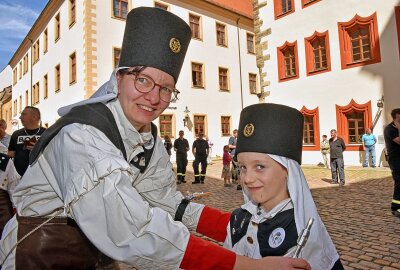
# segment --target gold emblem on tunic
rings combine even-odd
[[[176,38],[171,38],[170,41],[169,45],[171,50],[175,53],[179,53],[181,49],[181,45],[178,39]]]
[[[250,123],[248,124],[244,127],[243,133],[246,137],[250,137],[253,133],[254,131],[254,125]]]

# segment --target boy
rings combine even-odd
[[[329,235],[319,216],[303,173],[300,167],[302,150],[303,126],[303,116],[299,111],[286,106],[275,104],[257,104],[245,108],[241,113],[235,156],[237,160],[246,203],[232,213],[227,230],[227,236],[224,246],[234,251],[235,253],[253,258],[258,258],[270,256],[293,256],[298,237],[306,226],[308,219],[313,218],[314,222],[307,242],[299,256],[309,262],[313,270],[340,270],[344,269],[340,261],[339,256]],[[288,136],[281,136],[284,132]]]

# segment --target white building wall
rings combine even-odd
[[[295,12],[279,19],[275,20],[274,15],[273,4],[268,5],[260,10],[260,18],[264,21],[262,31],[271,28],[272,33],[261,40],[268,40],[268,50],[264,53],[270,53],[271,59],[265,62],[263,72],[267,72],[267,78],[270,82],[270,87],[265,89],[271,93],[266,102],[280,103],[288,105],[300,110],[304,105],[308,109],[319,108],[319,115],[320,135],[327,134],[329,139],[329,130],[337,128],[335,105],[343,106],[348,105],[352,98],[360,105],[372,101],[372,120],[378,111],[376,104],[378,99],[385,95],[385,112],[380,118],[374,130],[374,134],[378,137],[378,142],[376,152],[379,159],[384,148],[383,133],[383,127],[387,121],[391,109],[400,104],[400,95],[387,98],[394,91],[393,76],[387,77],[395,70],[400,71],[399,55],[394,17],[394,6],[398,5],[398,0],[377,1],[373,0],[363,1],[350,0],[336,1],[325,0],[318,2],[303,9],[300,1],[295,1]],[[380,39],[381,62],[367,66],[357,67],[342,70],[339,45],[338,28],[338,22],[348,22],[357,14],[362,17],[368,17],[375,12],[377,13],[378,30]],[[306,70],[305,49],[304,38],[312,36],[315,31],[321,32],[329,31],[331,71],[307,77]],[[299,78],[283,82],[278,81],[277,48],[283,45],[286,41],[291,42],[297,41],[299,69]],[[362,151],[345,151],[344,155],[345,165],[362,165]],[[321,153],[317,151],[303,151],[303,164],[316,164],[322,161]],[[382,73],[387,75],[380,77]]]

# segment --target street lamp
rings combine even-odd
[[[186,127],[189,120],[189,114],[190,112],[187,106],[186,107],[184,111],[184,117],[183,119],[184,127]]]

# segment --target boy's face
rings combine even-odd
[[[265,210],[269,211],[283,200],[289,198],[289,194],[287,188],[287,176],[288,178],[287,169],[272,159],[266,154],[262,153],[248,152],[243,152],[238,154],[238,164],[240,171],[240,179],[252,201],[261,205]]]

